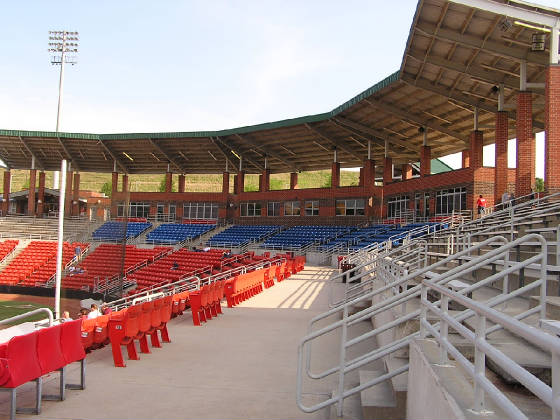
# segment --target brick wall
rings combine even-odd
[[[528,195],[534,187],[535,171],[535,141],[532,129],[532,97],[531,92],[519,92],[517,98],[516,133],[517,144],[516,167],[517,171],[516,180],[516,196]]]
[[[507,175],[508,169],[507,165],[508,161],[507,149],[508,143],[508,116],[507,112],[501,111],[496,113],[496,120],[495,124],[496,128],[495,135],[495,171],[494,182],[495,186],[494,191],[494,201],[500,203],[502,194],[507,190]]]
[[[548,66],[546,77],[545,100],[545,187],[550,190],[560,190],[560,171],[557,170],[555,164],[560,162],[560,64]]]

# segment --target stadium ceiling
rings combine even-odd
[[[360,167],[368,155],[368,142],[371,148],[371,157],[382,165],[386,146],[394,164],[418,162],[425,131],[433,158],[467,150],[476,112],[486,145],[494,142],[494,121],[498,106],[498,90],[502,87],[505,99],[504,108],[510,115],[509,138],[515,138],[516,96],[520,89],[520,72],[526,71],[528,86],[533,93],[533,131],[538,132],[544,129],[544,78],[549,59],[550,33],[535,28],[542,22],[560,26],[560,11],[514,0],[419,0],[400,70],[330,112],[258,125],[211,132],[134,133],[120,134],[86,134],[0,130],[0,158],[12,169],[30,169],[33,156],[37,169],[58,170],[62,158],[69,159],[74,170],[94,172],[111,172],[114,168],[123,173],[162,173],[168,170],[177,173],[221,173],[228,166],[233,173],[239,168],[241,157],[243,170],[249,173],[261,173],[265,167],[265,159],[272,173],[330,169],[335,149],[342,167]],[[545,34],[545,51],[532,52],[532,37],[534,33]]]

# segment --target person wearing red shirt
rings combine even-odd
[[[478,214],[481,215],[484,213],[486,206],[486,199],[481,195],[480,195],[477,201]]]

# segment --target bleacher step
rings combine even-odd
[[[551,319],[560,320],[560,297],[556,296],[546,296],[545,301],[546,299],[546,318]],[[529,302],[531,308],[538,306],[540,302],[540,296],[530,296],[530,300]]]
[[[361,400],[363,419],[379,419],[398,420],[406,418],[406,404],[400,404],[399,405],[390,381],[384,381],[361,392]],[[360,385],[368,382],[386,373],[382,371],[373,371],[359,370]]]

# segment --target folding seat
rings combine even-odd
[[[193,318],[193,324],[196,326],[200,326],[201,322],[206,322],[207,319],[205,315],[204,304],[207,299],[205,286],[202,286],[200,290],[190,292],[189,296],[192,316]]]
[[[158,327],[160,327],[162,323],[162,308],[164,303],[162,298],[152,301],[154,306],[151,315],[151,324],[150,335],[152,347],[160,348],[161,346],[157,332]]]
[[[141,311],[139,317],[139,331],[137,335],[136,333],[135,339],[138,339],[140,343],[140,349],[142,353],[151,353],[149,349],[147,339],[147,335],[154,332],[155,330],[152,326],[152,313],[154,310],[154,301],[149,301],[141,304]]]
[[[65,399],[65,371],[66,361],[62,352],[62,340],[61,340],[63,324],[57,325],[42,329],[37,331],[37,353],[38,359],[41,369],[41,375],[45,375],[51,372],[59,371],[59,394],[54,396],[48,395],[43,395],[42,398],[48,400],[59,400],[61,401]]]
[[[96,318],[95,319],[94,340],[94,344],[97,348],[108,344],[108,327],[109,315],[103,315]]]
[[[95,319],[85,319],[82,321],[81,332],[81,342],[84,350],[89,351],[93,346],[94,340],[94,336],[96,321]]]
[[[67,365],[76,362],[80,362],[80,383],[76,384],[66,383],[66,389],[83,390],[85,389],[85,360],[86,354],[81,343],[81,328],[82,320],[78,318],[77,320],[62,322],[61,335],[61,346],[63,355]]]
[[[41,406],[41,393],[42,389],[41,368],[37,354],[37,331],[29,334],[12,337],[9,342],[0,345],[0,390],[10,392],[10,419],[14,420],[16,412],[16,400],[17,388],[23,384],[32,381],[36,381],[36,403],[34,409],[21,409],[20,412],[35,414],[40,414]]]
[[[172,302],[173,296],[167,296],[159,300],[163,301],[161,308],[161,323],[159,327],[156,328],[161,332],[162,342],[167,343],[171,342],[170,341],[167,326],[167,322],[171,319],[172,309]]]
[[[126,365],[122,356],[121,345],[127,346],[127,352],[130,360],[139,360],[134,343],[134,337],[138,334],[139,328],[139,315],[141,310],[139,305],[135,305],[124,310],[111,314],[108,324],[109,332],[115,366],[120,367],[125,367]]]

